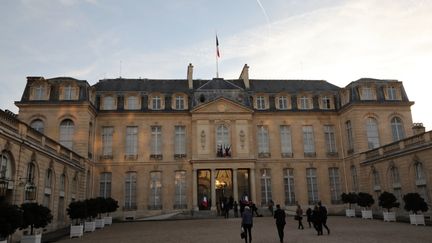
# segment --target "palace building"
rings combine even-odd
[[[91,86],[87,81],[66,77],[51,78],[29,77],[21,99],[15,103],[19,108],[19,116],[6,118],[6,113],[1,116],[3,120],[13,119],[15,138],[1,137],[2,163],[10,182],[7,191],[8,199],[17,204],[26,200],[21,178],[37,178],[32,183],[37,188],[35,200],[48,206],[54,211],[54,221],[64,219],[65,209],[70,201],[92,197],[114,197],[121,206],[116,214],[117,218],[138,218],[174,212],[206,211],[215,212],[222,198],[231,197],[237,202],[248,199],[264,210],[271,201],[289,208],[297,203],[306,206],[322,201],[332,213],[342,212],[345,207],[341,202],[341,192],[369,192],[376,198],[383,191],[393,192],[399,199],[407,192],[419,192],[430,204],[432,163],[432,132],[426,132],[420,124],[413,124],[410,107],[415,103],[409,100],[401,81],[364,78],[354,81],[341,88],[323,80],[279,80],[249,79],[248,65],[244,66],[238,79],[213,78],[209,80],[193,79],[193,65],[187,67],[187,78],[166,80],[148,79],[104,79]],[[50,178],[51,194],[46,191],[48,177]],[[35,176],[26,176],[29,170],[34,171]],[[13,126],[5,123],[3,127]]]

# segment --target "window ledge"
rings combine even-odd
[[[126,160],[137,160],[138,159],[138,155],[125,155],[124,158]]]
[[[304,157],[316,157],[316,153],[314,152],[305,152],[304,155]]]
[[[267,152],[268,153],[258,153],[258,157],[261,158],[270,158],[271,157],[271,153]]]
[[[281,153],[281,157],[284,158],[292,158],[293,157],[293,153]]]

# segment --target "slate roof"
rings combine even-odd
[[[129,79],[119,78],[117,79],[107,79],[101,80],[92,87],[96,87],[96,91],[138,91],[161,92],[186,92],[189,90],[188,85],[188,81],[184,79],[176,79],[168,80],[159,79],[161,80],[143,79]]]

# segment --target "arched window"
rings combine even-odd
[[[227,126],[223,124],[221,124],[216,127],[216,148],[218,153],[218,157],[228,156],[230,155],[229,151],[231,147],[230,141],[229,130]]]
[[[368,143],[368,147],[369,149],[373,149],[379,147],[380,145],[379,139],[378,124],[375,118],[370,117],[367,119],[366,128]]]
[[[52,188],[53,173],[51,169],[47,169],[45,176],[45,186],[44,193],[43,204],[44,206],[49,208],[50,206],[52,190],[51,188]]]
[[[352,151],[354,148],[354,143],[353,136],[352,125],[350,120],[347,120],[345,124],[347,139],[347,143],[348,151]]]
[[[62,145],[70,149],[72,149],[73,145],[74,125],[73,121],[69,119],[66,119],[62,121],[60,125],[60,138],[59,140]]]
[[[24,186],[25,194],[25,200],[27,201],[31,201],[36,199],[36,188],[35,184],[36,168],[35,164],[32,162],[31,161],[28,165],[27,169],[27,173],[25,188]]]
[[[3,179],[10,180],[12,176],[11,165],[11,161],[9,156],[6,152],[2,152],[0,156],[0,179]]]
[[[392,135],[393,141],[397,141],[402,139],[405,138],[405,132],[404,132],[402,120],[398,117],[394,117],[391,121],[391,125]]]
[[[373,180],[373,188],[375,192],[376,190],[376,192],[381,190],[380,177],[379,172],[375,169],[374,168],[372,172]]]
[[[42,120],[40,119],[36,119],[32,121],[30,125],[32,128],[41,133],[45,132],[44,131],[44,124]]]

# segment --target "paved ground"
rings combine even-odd
[[[240,239],[240,219],[236,218],[226,219],[218,218],[215,219],[177,220],[132,222],[126,223],[118,223],[92,233],[87,233],[80,239],[75,238],[71,239],[65,238],[59,241],[63,243],[70,242],[76,243],[87,242],[120,243],[146,242],[151,243],[155,242],[174,243],[227,243],[236,242],[240,243],[245,241]],[[307,224],[305,230],[298,230],[296,221],[291,217],[287,218],[287,224],[285,228],[285,242],[289,243],[300,242],[341,242],[345,243],[350,242],[372,243],[377,242],[382,243],[386,242],[399,243],[413,242],[417,243],[424,242],[432,242],[432,226],[414,226],[407,223],[391,222],[383,222],[380,220],[368,220],[357,218],[348,218],[340,216],[329,217],[328,224],[331,230],[331,234],[327,235],[325,230],[323,236],[317,236],[315,230],[309,229]],[[253,243],[278,243],[277,231],[272,217],[263,217],[261,218],[254,218],[254,225],[252,231]]]

